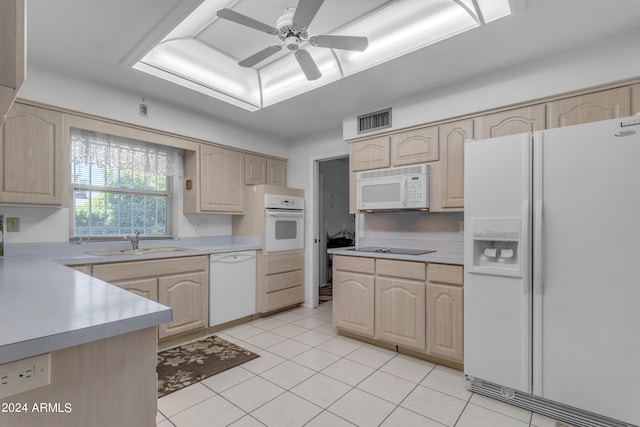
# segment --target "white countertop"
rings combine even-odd
[[[166,242],[141,241],[140,247],[167,246],[189,248],[185,251],[139,255],[96,256],[86,255],[86,251],[103,250],[105,246],[116,249],[112,244],[38,244],[8,245],[6,256],[0,259],[0,364],[131,332],[171,321],[171,309],[163,305],[134,294],[65,266],[74,265],[200,255],[262,248],[260,238],[245,238],[220,237],[216,238],[197,238]]]
[[[399,260],[418,261],[428,263],[438,263],[460,265],[464,265],[463,255],[462,250],[457,250],[448,248],[444,249],[441,249],[431,253],[422,255],[412,255],[394,254],[378,252],[366,252],[354,250],[354,247],[345,247],[343,248],[338,248],[328,249],[328,253],[332,254],[363,257],[393,259]]]

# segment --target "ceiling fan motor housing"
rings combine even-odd
[[[295,12],[295,8],[289,8],[284,11],[283,16],[280,16],[276,22],[276,27],[278,31],[278,37],[283,41],[288,49],[293,51],[298,50],[300,41],[305,41],[308,37],[307,29],[299,27],[293,23],[293,17]]]

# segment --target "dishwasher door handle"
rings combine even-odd
[[[214,256],[211,257],[211,262],[232,263],[240,262],[248,260],[255,258],[256,257],[252,255],[240,254],[230,254],[218,257]]]

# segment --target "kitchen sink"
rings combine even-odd
[[[189,249],[177,247],[157,247],[157,248],[133,249],[118,250],[104,251],[95,251],[87,252],[87,254],[99,256],[106,256],[129,255],[141,255],[159,253],[174,252],[185,251]]]

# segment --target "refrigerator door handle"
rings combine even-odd
[[[542,296],[543,291],[542,268],[542,226],[543,202],[541,198],[537,198],[534,202],[534,228],[533,233],[534,237],[533,268],[533,282],[534,294]]]
[[[526,199],[522,201],[522,226],[520,248],[520,262],[522,278],[523,294],[530,294],[530,289],[529,269],[530,255],[529,233],[530,227],[530,215],[529,200]]]

